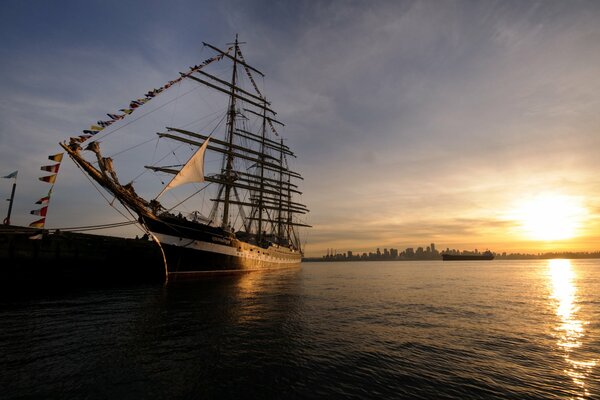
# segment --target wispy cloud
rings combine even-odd
[[[499,216],[517,197],[550,188],[584,196],[594,211],[600,202],[598,111],[600,107],[600,27],[598,2],[426,1],[320,1],[274,2],[266,1],[227,1],[209,5],[176,0],[167,7],[158,2],[93,3],[89,12],[73,2],[65,2],[62,7],[43,7],[31,14],[28,8],[12,3],[6,11],[10,21],[0,29],[9,42],[0,53],[3,57],[0,108],[0,136],[2,169],[24,169],[29,180],[35,179],[39,163],[58,140],[64,139],[137,95],[172,78],[179,71],[202,60],[201,40],[224,45],[238,32],[247,44],[244,49],[247,58],[267,74],[266,90],[286,125],[284,133],[299,157],[294,167],[305,175],[303,200],[311,207],[309,246],[316,254],[336,243],[356,250],[377,244],[415,244],[433,241],[470,245],[489,243],[489,232],[505,247],[511,238],[500,236],[511,229]],[[34,199],[41,188],[23,180],[21,196]],[[70,184],[78,171],[66,169]]]

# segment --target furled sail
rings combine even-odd
[[[194,154],[182,168],[159,194],[156,198],[160,197],[165,192],[168,190],[183,184],[196,182],[197,183],[205,182],[204,175],[204,155],[210,139],[209,136]]]

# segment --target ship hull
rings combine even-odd
[[[190,279],[213,275],[232,274],[255,271],[262,271],[300,267],[302,253],[294,249],[274,244],[265,247],[252,244],[238,239],[232,234],[221,229],[183,220],[170,220],[159,219],[145,221],[149,229],[160,243],[164,251],[167,271],[169,280]]]
[[[287,268],[299,268],[301,259],[299,252],[293,253],[289,249],[273,247],[268,249],[260,248],[261,256],[255,255],[256,249],[250,251],[250,256],[238,256],[225,251],[205,251],[198,249],[167,244],[168,238],[163,237],[162,249],[167,260],[167,272],[162,252],[154,241],[68,232],[54,232],[32,228],[0,225],[0,295],[32,291],[43,292],[78,287],[102,287],[120,285],[161,283],[165,281],[174,282],[218,275],[228,275],[256,271],[272,271]]]

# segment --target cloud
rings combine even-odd
[[[167,7],[158,2],[130,2],[125,5],[93,3],[89,12],[76,5],[44,19],[53,7],[29,14],[24,6],[12,4],[7,10],[8,22],[1,29],[8,43],[0,53],[3,57],[0,108],[0,136],[2,169],[24,171],[19,194],[34,201],[45,188],[27,183],[37,177],[39,166],[59,141],[75,133],[149,89],[163,83],[206,56],[201,40],[223,46],[239,32],[246,58],[267,75],[264,88],[286,126],[282,131],[298,158],[292,166],[307,178],[301,182],[302,200],[313,210],[306,220],[316,227],[308,234],[315,250],[336,242],[358,249],[369,244],[429,242],[428,238],[450,243],[486,243],[485,233],[508,230],[499,217],[515,198],[548,188],[586,197],[591,204],[599,204],[598,122],[600,50],[599,5],[594,2],[479,2],[381,1],[370,3],[355,1],[300,1],[296,2],[228,1],[205,5],[176,0]],[[59,181],[70,196],[83,181],[72,166],[65,169]],[[76,205],[78,216],[95,194],[89,193]],[[17,211],[26,214],[28,204]]]

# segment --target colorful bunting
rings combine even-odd
[[[37,215],[45,217],[47,213],[47,210],[48,206],[45,206],[40,209],[36,210],[32,210],[30,213],[33,215]]]
[[[43,197],[39,199],[36,203],[37,204],[43,205],[48,204],[50,198],[49,194],[48,196]]]
[[[190,67],[188,73],[180,73],[180,77],[174,80],[169,81],[168,83],[157,89],[156,88],[149,91],[144,95],[144,98],[140,98],[130,101],[129,108],[119,109],[125,114],[112,114],[108,113],[107,116],[112,120],[108,121],[97,121],[97,124],[92,126],[88,129],[82,131],[84,135],[70,138],[70,143],[74,145],[78,145],[84,142],[91,137],[117,121],[132,113],[136,109],[150,100],[163,91],[180,82],[185,78],[190,76],[212,62],[221,60],[225,54],[228,54],[233,51],[234,47],[230,46],[224,54],[220,54],[204,60],[201,64]],[[46,178],[39,178],[45,180]]]
[[[58,173],[59,167],[60,167],[60,163],[58,164],[50,165],[46,166],[42,166],[40,169],[43,171],[51,172],[54,173]]]
[[[48,159],[56,162],[56,164],[43,166],[40,167],[41,170],[53,173],[52,175],[44,176],[39,178],[40,181],[46,182],[52,185],[47,195],[39,199],[36,203],[41,205],[44,207],[30,211],[30,214],[45,217],[33,222],[28,226],[39,228],[44,228],[45,222],[45,218],[47,214],[48,206],[52,192],[64,153],[60,153],[48,156]],[[70,138],[75,139],[80,140],[79,138]]]
[[[45,218],[42,218],[38,220],[31,223],[30,224],[29,226],[31,227],[40,228],[44,228],[45,222]]]
[[[61,163],[64,153],[59,153],[57,154],[48,156],[48,159],[53,161]]]
[[[52,193],[52,188],[47,192],[49,193],[45,196],[39,199],[36,203],[36,204],[45,205],[48,203]]]
[[[126,116],[125,115],[109,114],[106,115],[114,121],[116,121],[122,119]]]
[[[90,130],[95,131],[100,131],[104,129],[105,128],[97,125],[92,125],[90,128]]]
[[[39,180],[42,181],[52,184],[54,184],[56,179],[57,174],[55,174],[47,176],[39,177]]]
[[[83,130],[83,135],[69,138],[71,144],[79,144],[84,142],[115,122],[124,118],[136,109],[150,100],[160,93],[190,76],[212,62],[221,60],[225,55],[233,51],[233,46],[228,48],[225,54],[221,54],[212,57],[205,60],[199,65],[192,66],[187,73],[180,73],[180,77],[171,81],[159,88],[148,91],[143,98],[132,100],[129,104],[129,108],[119,109],[125,114],[105,114],[112,120],[108,121],[97,121],[97,125],[91,125],[89,129]],[[58,164],[47,166],[42,166],[41,170],[54,173],[51,175],[40,177],[39,180],[54,185],[62,158],[64,153],[51,155],[47,158],[58,163]],[[32,210],[30,214],[37,215],[46,216],[49,201],[52,189],[52,187],[47,195],[36,202],[36,204],[47,204],[39,210]],[[43,228],[45,224],[45,218],[33,222],[29,225],[33,227]],[[16,178],[18,172],[16,171],[3,178]]]
[[[131,109],[136,108],[144,104],[149,100],[147,99],[138,99],[136,100],[131,102],[129,106]]]

